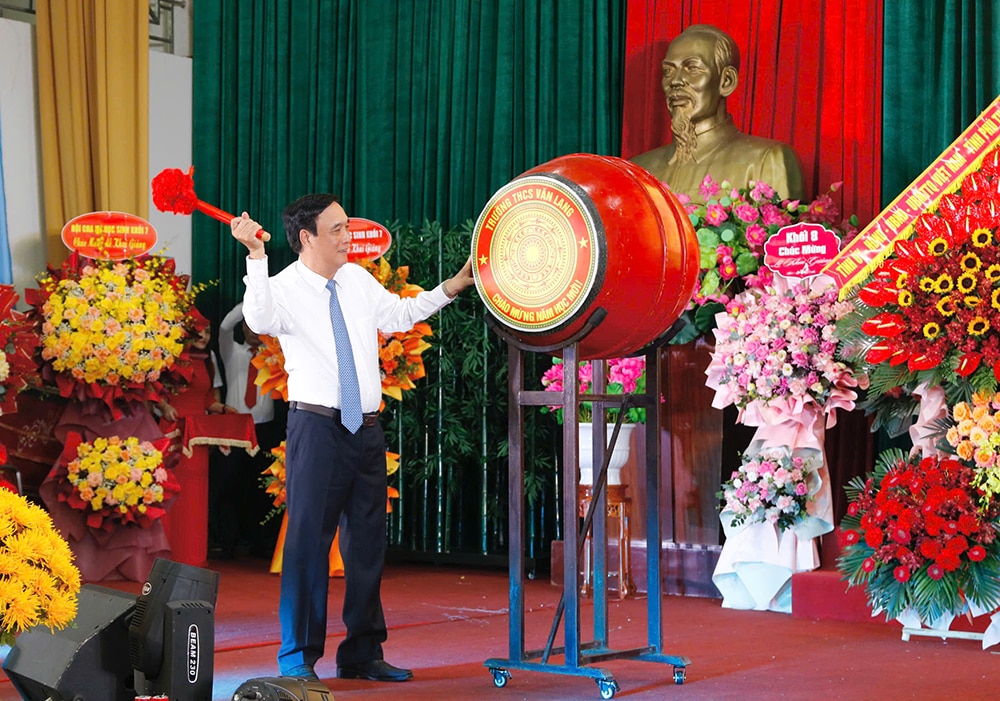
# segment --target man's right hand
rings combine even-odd
[[[249,252],[249,257],[255,259],[261,259],[265,257],[264,241],[257,237],[257,232],[262,230],[262,227],[256,222],[250,218],[248,214],[244,211],[241,216],[235,217],[231,220],[231,228],[233,237],[244,244]]]

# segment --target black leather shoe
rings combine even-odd
[[[342,665],[338,667],[337,676],[343,679],[366,679],[374,681],[395,682],[401,682],[411,679],[413,675],[411,670],[396,667],[380,659],[352,665]]]
[[[300,665],[280,674],[284,677],[291,677],[309,680],[312,681],[319,681],[319,678],[316,674],[312,665]]]

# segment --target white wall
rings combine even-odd
[[[46,250],[43,227],[42,186],[37,113],[34,26],[24,22],[0,19],[0,132],[2,136],[3,184],[7,208],[8,238],[11,252],[14,286],[22,296],[19,307],[23,309],[23,289],[35,286],[35,275],[45,272]]]
[[[44,272],[46,259],[43,217],[42,182],[37,100],[34,26],[25,22],[0,18],[0,127],[9,239],[13,264],[14,286],[23,297],[25,287],[36,287],[35,276]],[[164,168],[175,167],[186,170],[191,164],[192,62],[190,58],[150,51],[149,180]],[[150,201],[149,220],[159,235],[156,249],[176,259],[178,272],[187,274],[191,273],[191,217],[159,213]]]
[[[150,99],[149,128],[149,180],[166,168],[177,168],[186,171],[192,163],[192,59],[158,52],[151,52],[149,57]],[[158,234],[157,249],[164,249],[164,254],[175,258],[179,273],[190,274],[192,269],[191,216],[206,216],[197,212],[189,216],[159,212],[150,200],[149,207],[149,220]]]

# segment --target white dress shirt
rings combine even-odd
[[[261,396],[260,387],[256,387],[257,398],[254,407],[247,407],[245,401],[246,391],[251,359],[254,353],[250,344],[236,342],[234,336],[235,328],[243,322],[242,302],[236,305],[221,322],[219,329],[219,351],[224,364],[227,385],[225,403],[243,413],[252,413],[255,425],[271,421],[274,417],[274,402],[269,393]]]
[[[337,408],[341,407],[337,360],[333,331],[329,313],[330,292],[326,288],[327,279],[312,271],[298,260],[272,277],[268,277],[267,258],[255,259],[247,257],[246,291],[244,296],[243,313],[249,327],[259,334],[268,334],[279,339],[285,359],[289,400]],[[366,269],[348,262],[334,276],[338,297],[348,329],[360,386],[362,409],[366,413],[378,410],[381,402],[381,381],[378,330],[389,333],[406,331],[450,302],[441,285],[430,291],[425,291],[412,298],[402,298],[387,291]]]

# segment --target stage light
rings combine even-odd
[[[247,680],[233,694],[232,701],[335,701],[332,692],[321,682],[292,677],[268,677]]]
[[[214,611],[218,590],[219,574],[213,571],[163,559],[156,559],[144,584],[128,629],[129,658],[135,673],[135,689],[137,694],[168,696],[173,701],[211,701],[212,696],[214,641]]]

